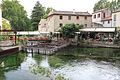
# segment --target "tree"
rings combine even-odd
[[[107,8],[107,9],[111,9],[109,10],[114,11],[120,8],[120,0],[113,0],[115,1],[111,0],[113,1],[111,2],[107,0],[101,0],[99,1],[95,4],[93,10],[94,8],[94,12],[95,11]]]
[[[94,9],[94,12],[98,10],[105,9],[106,8],[110,8],[110,2],[107,0],[102,0],[98,1],[95,5],[93,9]]]
[[[12,29],[10,24],[9,21],[3,18],[2,19],[2,30],[11,30]]]
[[[48,16],[48,15],[50,12],[56,10],[52,8],[50,8],[48,7],[45,11],[45,13],[43,17],[45,20]]]
[[[110,4],[110,9],[111,11],[115,11],[118,7],[117,6],[117,1],[115,0],[116,1],[112,1]]]
[[[32,11],[31,19],[32,27],[33,30],[38,30],[38,25],[40,21],[43,17],[45,13],[44,8],[39,2],[40,1],[37,1]]]
[[[78,32],[80,28],[81,28],[83,27],[78,25],[72,24],[67,24],[61,28],[60,31],[64,37],[69,38],[73,38],[75,36],[75,32]]]
[[[115,0],[116,3],[116,9],[119,9],[120,7],[120,0],[116,0],[118,1]]]
[[[31,20],[28,19],[26,11],[25,11],[23,6],[20,4],[19,3],[17,0],[2,0],[2,14],[3,12],[2,17],[3,17],[8,20],[9,20],[11,24],[13,29],[18,30],[29,30],[30,28],[30,22],[29,21]]]

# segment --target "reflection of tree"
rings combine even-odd
[[[115,59],[119,57],[120,59],[120,50],[119,49],[105,48],[83,48],[71,46],[67,47],[69,48],[65,48],[56,53],[57,57],[61,59],[66,62],[68,59],[69,61],[73,59],[73,60],[76,59],[84,57],[82,58],[88,58],[101,59],[101,60],[114,58]]]
[[[65,63],[62,59],[56,56],[50,56],[48,60],[49,63],[51,67],[55,68],[63,66]]]
[[[9,70],[14,70],[18,69],[18,68],[25,58],[25,54],[23,53],[19,53],[20,54],[17,53],[12,55],[11,55],[3,57],[4,58],[0,58],[0,74],[0,80],[4,80],[5,79],[1,79],[2,78],[4,77],[4,72],[11,71]]]
[[[34,54],[33,57],[37,63],[37,64],[41,64],[40,63],[42,59],[42,56],[39,54]]]
[[[25,57],[25,54],[23,53],[18,53],[20,54],[16,54],[5,57],[3,63],[4,61],[4,68],[8,67],[6,68],[8,69],[4,69],[7,71],[12,70],[16,70],[20,65],[23,61]]]
[[[37,65],[34,65],[30,67],[31,72],[37,75],[42,75],[42,76],[50,78],[52,80],[68,80],[66,79],[65,79],[63,75],[59,74],[53,74],[51,69],[42,67]]]
[[[0,67],[0,80],[5,80],[5,76],[4,73],[3,68]]]

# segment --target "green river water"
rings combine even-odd
[[[21,52],[0,58],[0,80],[120,80],[120,49],[101,48],[83,48],[71,46],[67,48],[65,48],[61,50],[55,54],[50,56],[41,55],[36,53],[31,53]]]

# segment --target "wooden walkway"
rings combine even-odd
[[[43,48],[39,47],[25,46],[24,45],[23,50],[31,53],[37,53],[46,55],[50,55],[54,53],[62,48],[66,47],[70,45],[70,43],[65,43],[67,44],[63,44],[58,46],[53,46],[52,48],[42,47]]]

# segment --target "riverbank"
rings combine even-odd
[[[106,42],[82,42],[78,43],[78,46],[83,47],[85,47],[90,48],[88,47],[93,48],[97,48],[95,47],[100,48],[113,48],[120,49],[120,45],[112,43]]]
[[[14,41],[8,40],[6,41],[0,41],[0,56],[4,56],[7,55],[18,52],[18,51],[22,50],[21,46],[18,46],[14,45]]]
[[[12,46],[10,47],[1,47],[0,56],[3,56],[11,54],[18,52],[22,50],[21,47],[22,46]]]

